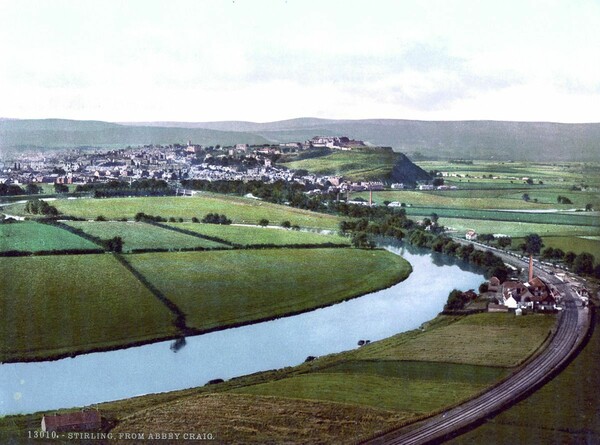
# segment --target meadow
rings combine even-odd
[[[599,194],[567,191],[556,189],[529,189],[520,188],[500,190],[496,189],[476,190],[420,191],[416,190],[394,191],[379,191],[373,193],[373,201],[378,204],[382,204],[386,201],[395,201],[421,207],[435,207],[464,209],[519,210],[537,211],[542,210],[570,210],[574,208],[583,209],[589,203],[600,202]],[[368,200],[369,192],[358,192],[351,195],[353,197],[359,197]],[[570,199],[573,204],[563,204],[557,202],[559,195]],[[530,198],[529,202],[522,199],[524,194],[528,194]],[[599,204],[596,208],[600,208]]]
[[[87,240],[55,227],[30,221],[25,221],[8,224],[0,224],[0,252],[13,251],[37,252],[42,251],[76,249],[98,249],[97,245]]]
[[[349,351],[325,356],[301,365],[232,379],[223,383],[175,393],[152,396],[105,404],[107,410],[123,420],[114,431],[147,431],[171,426],[179,431],[190,425],[213,431],[220,437],[239,443],[283,443],[291,438],[304,443],[347,443],[365,439],[383,430],[411,422],[426,414],[438,412],[472,396],[507,375],[511,369],[504,366],[525,360],[542,343],[554,317],[519,317],[509,314],[480,314],[464,317],[440,316],[419,330],[411,331]],[[512,350],[516,342],[499,342],[499,328],[502,335],[517,338],[528,346],[518,348],[509,361],[502,357],[504,351]],[[424,340],[434,335],[441,343],[448,336],[448,348],[440,343],[430,355],[423,355]],[[477,364],[450,363],[461,348],[469,355],[468,362]],[[495,350],[480,360],[477,355]],[[307,416],[306,409],[313,411]]]
[[[183,434],[191,431],[212,432],[217,443],[232,444],[255,444],[259,445],[279,443],[284,444],[342,444],[355,443],[357,438],[366,437],[383,428],[391,427],[407,419],[400,413],[352,405],[319,401],[257,396],[229,393],[205,394],[200,397],[183,398],[175,402],[153,406],[142,412],[136,412],[111,431],[118,437],[119,433],[167,431]],[[132,441],[114,440],[111,444],[128,445]]]
[[[202,235],[220,238],[234,244],[247,245],[266,245],[322,244],[327,243],[344,244],[349,245],[349,239],[338,235],[329,235],[309,232],[290,230],[283,230],[278,228],[268,227],[255,227],[224,225],[207,224],[197,223],[171,223],[170,226],[192,231]]]
[[[579,443],[584,444],[600,443],[600,426],[597,415],[600,411],[600,401],[595,390],[600,386],[600,331],[596,329],[585,348],[564,371],[528,398],[472,431],[451,441],[453,445],[465,445],[475,443],[492,443],[500,445],[511,445],[515,443]],[[600,320],[600,316],[596,315],[596,325]]]
[[[552,236],[559,236],[568,238],[572,237],[589,236],[596,236],[600,235],[600,228],[592,226],[560,225],[549,223],[544,224],[540,223],[533,223],[510,221],[500,221],[480,219],[457,218],[439,217],[439,223],[448,229],[451,233],[455,232],[458,236],[463,237],[467,230],[474,230],[480,234],[490,234],[499,233],[514,237],[522,237],[535,232],[544,238]]]
[[[376,151],[365,152],[357,151],[336,151],[326,156],[294,161],[283,164],[290,169],[304,169],[310,172],[325,175],[339,175],[352,180],[359,180],[377,179],[389,176],[397,155],[391,151],[380,150]]]
[[[263,218],[269,220],[273,224],[279,225],[285,220],[303,227],[329,229],[337,230],[339,218],[331,215],[321,214],[285,206],[268,203],[260,200],[208,193],[202,193],[192,197],[146,197],[58,200],[51,203],[63,214],[89,219],[95,219],[100,215],[111,220],[117,220],[123,218],[132,219],[139,211],[149,215],[158,215],[164,218],[182,218],[188,222],[194,217],[201,219],[208,213],[224,214],[235,223],[246,224],[257,224]],[[23,204],[15,204],[6,208],[7,213],[26,215]]]
[[[427,327],[413,337],[401,334],[361,348],[354,355],[356,359],[371,360],[413,360],[511,368],[519,365],[523,359],[532,354],[547,337],[555,322],[555,317],[551,315],[532,315],[520,317],[505,313],[495,314],[483,313],[457,319],[441,316],[435,326]]]
[[[106,348],[167,337],[175,333],[172,314],[139,282],[109,254],[69,255],[34,257],[0,258],[0,276],[11,278],[0,282],[0,312],[4,320],[0,325],[0,361],[27,360]]]
[[[226,245],[212,241],[180,233],[141,222],[131,222],[109,221],[104,222],[98,221],[88,222],[90,221],[70,221],[65,223],[70,226],[81,230],[87,234],[104,239],[109,239],[119,235],[124,240],[123,251],[126,252],[135,249],[148,249],[159,248],[175,250],[185,248],[193,248],[197,247],[206,248],[228,248]]]
[[[275,249],[140,254],[128,256],[128,261],[157,288],[179,307],[187,316],[187,326],[201,331],[256,321],[299,312],[335,303],[392,285],[406,278],[411,270],[410,265],[399,256],[380,250],[369,250],[328,249]]]
[[[595,257],[596,261],[600,260],[600,236],[549,236],[543,237],[544,248],[549,247],[556,249],[562,249],[564,253],[571,251],[577,254],[581,254],[583,252],[591,253]],[[517,250],[524,240],[523,238],[513,238],[512,243],[512,249]]]

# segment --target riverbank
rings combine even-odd
[[[132,265],[149,283],[142,282],[109,255],[87,255],[85,260],[61,256],[59,262],[54,258],[0,258],[0,270],[15,279],[3,285],[3,314],[12,322],[3,324],[0,360],[5,363],[55,360],[89,352],[108,351],[191,335],[199,335],[299,314],[325,307],[389,287],[406,279],[412,270],[410,264],[399,256],[382,250],[339,249],[268,249],[236,251],[161,253],[125,255]],[[152,294],[159,292],[165,295],[185,316],[185,330],[174,324],[174,315]],[[44,270],[39,276],[16,274],[15,270]],[[111,285],[107,284],[97,270],[110,271]],[[36,331],[31,332],[32,316],[36,321]],[[71,297],[84,294],[85,300]],[[142,314],[147,320],[143,324],[139,318]],[[70,298],[66,288],[74,289]],[[125,300],[117,295],[129,295]],[[50,297],[54,304],[47,304]]]
[[[95,405],[105,419],[105,431],[147,433],[158,431],[211,431],[218,441],[236,440],[246,443],[259,443],[267,439],[277,442],[295,434],[314,444],[327,437],[335,437],[339,443],[371,436],[381,430],[405,424],[471,397],[505,376],[540,347],[554,323],[555,316],[536,316],[516,317],[511,314],[480,314],[459,317],[440,316],[416,329],[345,352],[323,356],[298,366],[257,373],[187,390],[151,395]],[[41,413],[24,416],[10,416],[0,419],[0,439],[24,437],[24,431],[38,429],[41,417]],[[247,430],[237,429],[225,420],[241,406],[246,406],[244,421]],[[359,429],[348,427],[346,418],[379,419]],[[323,416],[302,416],[304,423],[293,422],[294,413],[306,411],[308,402],[312,412],[321,412]],[[288,428],[279,432],[267,428],[258,435],[251,432],[269,424],[287,424]],[[201,413],[211,409],[212,415],[188,417],[185,412]],[[498,338],[520,339],[520,341],[498,342]],[[336,412],[343,413],[343,417],[326,415]]]

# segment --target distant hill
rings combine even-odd
[[[447,159],[455,158],[539,161],[547,162],[566,161],[600,161],[600,123],[568,124],[540,122],[472,121],[420,121],[387,119],[337,120],[310,118],[302,118],[263,123],[240,121],[206,122],[169,122],[111,123],[95,121],[73,121],[56,119],[38,120],[16,120],[3,118],[0,122],[0,148],[33,146],[41,147],[156,144],[183,143],[190,139],[195,143],[207,145],[231,145],[237,143],[259,144],[303,141],[318,135],[345,136],[370,143],[375,146],[391,146],[397,151],[413,156],[418,153],[428,157]]]
[[[271,141],[277,142],[302,141],[317,135],[344,135],[354,139],[363,140],[377,146],[391,146],[397,151],[411,154],[420,153],[426,156],[449,159],[456,158],[538,161],[552,162],[559,161],[600,161],[600,123],[578,124],[567,124],[540,122],[480,121],[423,121],[380,119],[352,120],[333,120],[309,118],[301,118],[268,123],[239,122],[235,121],[199,123],[193,125],[218,130],[240,130],[254,132]]]
[[[0,120],[0,149],[31,148],[47,148],[89,146],[95,147],[110,146],[123,146],[132,145],[185,143],[189,140],[196,144],[211,145],[232,145],[237,143],[260,144],[265,144],[270,142],[258,134],[214,130],[202,128],[188,128],[149,126],[132,126],[96,121],[84,121],[53,119],[41,120]]]

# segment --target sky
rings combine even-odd
[[[0,0],[0,118],[61,118],[114,121],[182,121],[195,122],[233,120],[264,122],[301,117],[340,119],[498,120],[572,122],[600,122],[600,0],[490,0],[486,1],[434,0],[169,0]]]

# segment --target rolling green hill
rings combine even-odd
[[[348,179],[357,181],[374,180],[389,182],[401,182],[409,184],[413,184],[420,180],[427,180],[432,179],[428,173],[413,163],[403,153],[397,153],[388,148],[365,148],[351,151],[344,151],[334,150],[321,156],[295,160],[295,156],[290,156],[284,159],[283,165],[294,170],[303,169],[313,173],[324,175],[338,175]]]

